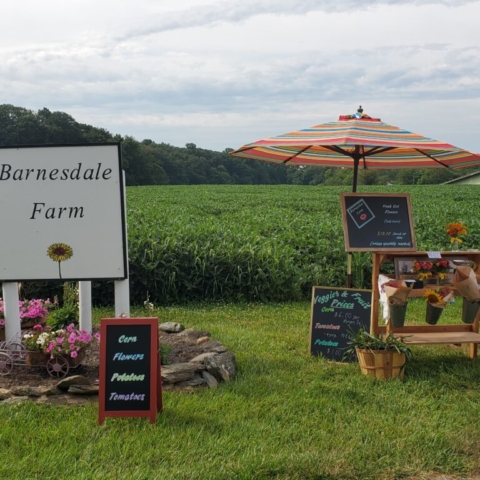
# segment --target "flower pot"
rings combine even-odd
[[[85,357],[86,351],[84,348],[77,352],[78,353],[77,357],[71,357],[70,355],[66,355],[65,357],[70,367],[76,367],[81,364]]]
[[[393,327],[403,327],[404,325],[406,313],[408,302],[403,305],[389,305],[390,317]]]
[[[427,323],[431,325],[436,325],[437,324],[444,309],[439,307],[436,307],[429,303],[427,303],[426,314],[426,318],[425,316],[426,323]]]
[[[47,361],[47,356],[44,352],[40,351],[28,351],[27,349],[26,354],[26,364],[29,366],[45,366]]]
[[[0,327],[0,342],[6,341],[5,340],[5,327],[1,326]]]
[[[356,348],[357,357],[361,371],[364,375],[383,380],[397,377],[402,378],[404,377],[404,369],[406,361],[405,354],[390,350],[372,350]]]
[[[468,324],[474,323],[476,317],[480,306],[480,303],[476,301],[469,301],[464,298],[463,297],[462,314],[462,322]]]
[[[44,325],[46,321],[44,318],[31,318],[33,319],[28,318],[24,318],[21,322],[21,329],[30,329],[34,326],[38,324]]]

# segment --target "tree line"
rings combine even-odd
[[[67,113],[61,112],[52,112],[46,108],[36,111],[3,103],[0,107],[0,146],[121,142],[122,162],[126,175],[127,185],[177,185],[200,184],[285,184],[308,185],[352,185],[352,170],[348,169],[313,167],[292,167],[236,158],[228,155],[233,149],[228,148],[221,152],[200,148],[189,142],[184,148],[173,146],[167,143],[157,143],[149,139],[139,141],[132,137],[113,134],[103,128],[80,123]],[[416,169],[402,170],[372,170],[359,172],[359,184],[369,185],[408,184],[437,184],[466,174],[476,169],[451,170],[447,169],[421,170]]]

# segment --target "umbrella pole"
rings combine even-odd
[[[352,286],[352,253],[350,252],[348,252],[347,257],[347,288],[351,288]]]
[[[358,169],[360,157],[360,147],[355,145],[355,150],[353,158],[354,162],[353,183],[352,191],[354,194],[357,190],[357,185]],[[352,252],[348,252],[347,257],[347,278],[346,280],[347,288],[352,288],[352,259],[353,255]]]

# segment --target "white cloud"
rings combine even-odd
[[[104,1],[95,3],[90,0],[63,2],[52,1],[40,8],[38,2],[19,0],[9,9],[5,23],[9,29],[0,33],[3,49],[0,53],[0,102],[33,109],[46,108],[68,112],[79,121],[108,129],[112,132],[179,145],[192,142],[203,148],[222,149],[334,119],[340,114],[352,113],[360,103],[370,115],[381,117],[387,122],[434,137],[437,130],[441,139],[480,152],[476,134],[470,126],[480,108],[480,74],[477,23],[480,12],[480,1],[357,1],[259,0],[246,2],[177,0]],[[16,17],[21,8],[26,14]]]

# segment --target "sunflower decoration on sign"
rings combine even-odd
[[[48,247],[47,252],[47,256],[54,261],[58,262],[59,272],[59,276],[62,280],[61,269],[61,262],[69,260],[73,255],[73,249],[68,245],[64,243],[54,243]]]

